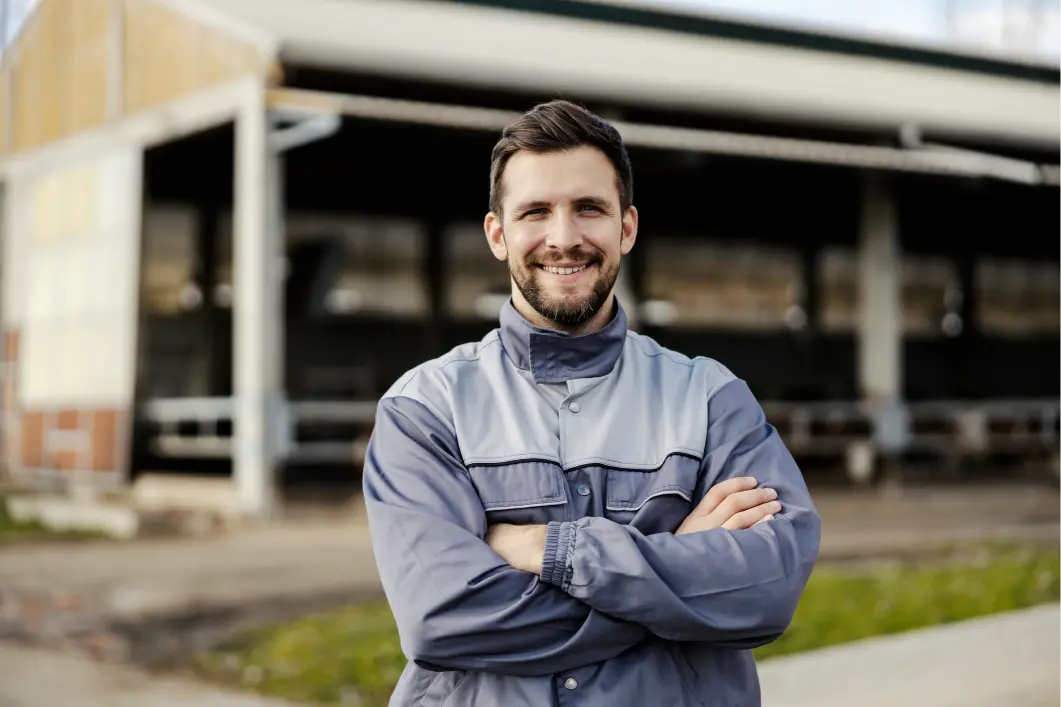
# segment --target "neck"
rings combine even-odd
[[[614,300],[613,293],[609,293],[604,306],[589,319],[577,325],[570,326],[559,324],[543,316],[529,304],[516,287],[513,285],[512,302],[514,307],[528,322],[538,327],[565,333],[574,336],[579,336],[596,333],[610,322],[614,313]]]

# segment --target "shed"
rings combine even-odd
[[[516,114],[510,109],[332,87],[413,83],[474,93],[569,94],[614,107],[627,142],[651,148],[965,178],[1000,179],[1041,189],[1058,186],[1059,71],[1049,67],[758,26],[637,6],[586,1],[446,0],[42,0],[0,67],[0,179],[3,185],[3,456],[11,472],[48,482],[122,486],[127,478],[138,385],[139,284],[145,150],[218,125],[234,123],[234,387],[227,405],[235,422],[231,450],[241,506],[249,514],[267,514],[276,503],[270,479],[288,448],[290,415],[281,373],[283,165],[285,151],[334,133],[343,116],[495,133]],[[894,321],[894,276],[871,266],[893,257],[894,222],[886,193],[872,185],[866,191],[867,264],[875,316]],[[893,404],[898,375],[896,327],[888,324],[866,332],[863,382],[868,395]],[[744,132],[697,127],[703,115],[758,127]],[[636,115],[676,116],[673,121],[622,120],[625,109]]]

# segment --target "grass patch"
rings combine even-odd
[[[13,518],[9,513],[6,500],[0,495],[0,544],[15,541],[51,539],[58,540],[73,540],[92,539],[103,537],[102,533],[85,530],[79,531],[71,530],[57,531],[35,521],[23,521]]]
[[[48,529],[40,523],[34,522],[22,522],[11,517],[8,511],[6,502],[0,497],[0,541],[16,539],[22,539],[47,534],[49,533]]]
[[[773,643],[756,650],[756,657],[761,659],[883,635],[892,634],[1058,601],[1061,590],[1061,555],[1056,549],[1018,550],[986,549],[966,563],[930,567],[902,565],[857,572],[818,570],[813,574],[792,622],[783,636]]]
[[[364,707],[384,707],[407,662],[399,646],[397,630],[391,613],[385,602],[372,602],[301,620],[275,629],[252,632],[224,649],[199,656],[196,667],[199,673],[209,678],[239,684],[265,694],[295,701],[329,704],[350,703]]]
[[[1057,601],[1061,590],[1061,556],[1056,549],[1023,550],[986,548],[957,564],[923,567],[914,565],[852,570],[820,568],[813,574],[789,630],[778,641],[755,651],[760,659]],[[305,702],[383,707],[405,664],[391,613],[384,602],[375,602],[305,619],[281,627],[254,632],[198,659],[197,670],[209,679],[238,684],[269,695]]]

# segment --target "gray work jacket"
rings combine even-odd
[[[752,707],[761,702],[752,648],[774,641],[788,626],[818,554],[821,522],[797,465],[745,383],[713,359],[685,357],[629,330],[621,306],[601,332],[577,337],[534,327],[509,302],[503,309],[498,330],[407,372],[381,399],[364,469],[364,492],[376,560],[408,662],[390,702],[392,707]],[[728,478],[749,475],[776,491],[784,509],[775,519],[743,531],[719,529],[676,536],[672,533],[712,486]],[[548,524],[542,576],[514,570],[482,540],[489,524]]]

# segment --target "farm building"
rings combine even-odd
[[[353,466],[371,425],[375,399],[405,370],[493,327],[508,278],[481,242],[490,148],[504,124],[537,101],[565,95],[615,121],[632,150],[643,229],[619,293],[636,327],[684,353],[714,356],[748,380],[796,454],[839,455],[858,476],[887,455],[1056,453],[1058,380],[1059,70],[1055,67],[755,25],[625,3],[495,0],[42,0],[4,59],[0,81],[0,185],[2,189],[3,457],[8,474],[24,486],[122,488],[143,468],[217,469],[232,476],[242,513],[267,516],[278,507],[278,473],[303,465]]]

